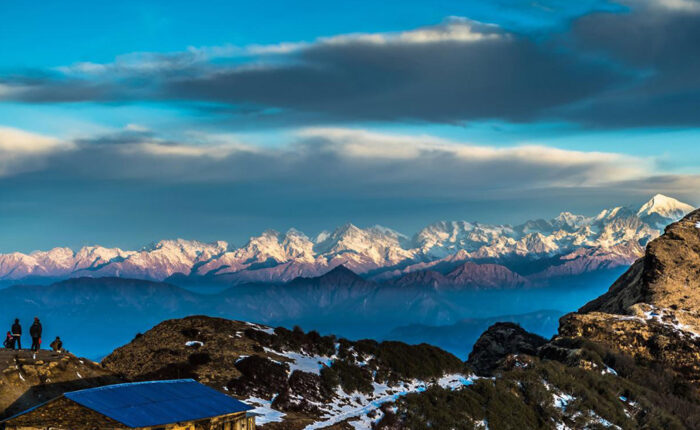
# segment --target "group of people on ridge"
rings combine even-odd
[[[21,350],[22,348],[21,344],[22,328],[19,319],[15,319],[10,331],[8,331],[4,343],[5,348]],[[30,328],[29,333],[32,340],[31,351],[37,352],[41,348],[43,327],[38,317],[35,317],[33,323]],[[50,346],[53,351],[60,352],[63,350],[63,345],[61,339],[57,336]]]

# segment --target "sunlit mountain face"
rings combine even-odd
[[[318,276],[341,265],[368,279],[402,285],[424,284],[444,287],[477,286],[493,288],[525,287],[545,283],[550,279],[627,266],[642,255],[644,246],[659,234],[666,225],[679,219],[692,210],[692,206],[659,194],[638,208],[620,206],[604,210],[593,216],[575,215],[567,211],[550,220],[530,220],[514,226],[461,221],[441,221],[425,227],[410,237],[380,225],[363,229],[349,223],[330,232],[324,231],[312,239],[294,228],[283,234],[269,229],[239,248],[222,241],[208,243],[184,239],[158,241],[137,251],[91,246],[74,251],[68,248],[59,248],[27,254],[15,253],[0,255],[0,279],[6,284],[29,281],[42,282],[79,277],[118,277],[171,282],[196,289],[198,284],[218,284],[222,286],[254,282],[263,283],[287,282],[295,278]]]

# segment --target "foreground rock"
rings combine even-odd
[[[638,315],[639,308],[635,304],[646,304],[677,320],[687,331],[700,332],[700,211],[694,211],[680,221],[668,226],[663,235],[649,243],[643,257],[634,264],[611,288],[607,293],[581,308],[580,313],[587,313],[596,311],[612,314]]]
[[[499,367],[503,359],[510,355],[521,354],[536,355],[538,348],[545,344],[547,340],[539,336],[526,331],[518,325],[513,323],[496,323],[483,333],[480,338],[476,342],[467,362],[475,371],[477,375],[487,376],[491,376],[494,370]]]
[[[35,355],[30,351],[26,350],[18,351],[0,349],[0,417],[4,418],[56,397],[65,392],[113,383],[122,381],[96,363],[84,359],[80,359],[70,354],[58,354],[47,351],[41,351]]]
[[[667,227],[664,235],[649,243],[643,258],[637,261],[604,295],[582,307],[578,313],[568,315],[562,318],[559,332],[562,337],[582,337],[626,353],[638,360],[657,363],[675,372],[684,379],[694,383],[700,380],[700,288],[700,211],[694,211],[682,220]]]

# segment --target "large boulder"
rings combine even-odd
[[[510,322],[497,323],[488,328],[480,337],[475,344],[467,362],[479,376],[491,376],[505,358],[513,354],[518,354],[537,355],[537,349],[547,342],[546,338],[528,332],[518,325]]]

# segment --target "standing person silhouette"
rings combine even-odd
[[[37,352],[40,348],[42,332],[42,326],[40,322],[38,317],[34,317],[34,322],[30,328],[30,335],[32,339],[32,343],[31,350]]]
[[[20,324],[19,319],[15,319],[15,321],[13,325],[12,326],[11,330],[14,341],[14,347],[19,350],[21,350],[21,342],[22,328]]]

